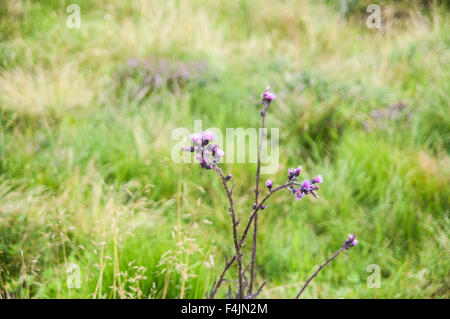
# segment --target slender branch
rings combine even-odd
[[[240,239],[239,244],[242,247],[244,241],[247,235],[251,225],[262,205],[275,193],[290,186],[292,182],[286,182],[286,183],[276,188],[272,189],[272,191],[268,193],[253,211],[246,226]]]
[[[318,274],[324,267],[338,256],[342,251],[346,249],[346,245],[344,244],[336,253],[327,260],[324,264],[319,266],[319,267],[315,272],[305,283],[299,292],[296,296],[296,299],[298,299],[307,287],[309,284]]]
[[[261,285],[257,291],[254,296],[256,298],[261,292],[263,287],[265,286],[266,282],[265,280]]]
[[[260,179],[261,157],[261,151],[265,125],[265,120],[266,112],[268,108],[270,103],[266,102],[263,102],[264,109],[261,113],[262,120],[261,121],[261,125],[260,132],[258,149],[257,166],[256,178],[255,197],[255,202],[258,206],[259,187]],[[252,293],[255,273],[254,272],[256,256],[257,240],[257,232],[258,228],[257,217],[257,213],[254,219],[254,223],[253,240],[251,261],[250,272],[250,282],[248,292],[250,296]]]
[[[292,182],[288,182],[276,188],[275,188],[265,196],[258,206],[254,209],[250,218],[246,226],[239,242],[239,250],[241,250],[242,246],[247,235],[253,220],[255,218],[256,214],[263,204],[275,193],[292,185]],[[226,265],[218,281],[210,295],[210,298],[214,298],[215,295],[222,284],[223,284],[225,275],[230,268],[233,263],[236,259],[236,255],[234,255]]]
[[[219,288],[224,281],[225,279],[225,275],[228,270],[232,265],[236,259],[236,255],[232,257],[231,260],[227,262],[216,284],[214,285],[213,286],[210,293],[209,298],[212,299],[214,298]]]
[[[236,218],[234,206],[234,202],[232,196],[232,191],[228,187],[227,181],[222,171],[219,167],[215,166],[215,169],[219,176],[220,176],[223,187],[226,192],[229,202],[230,207],[229,208],[229,212],[232,220],[233,236],[234,243],[236,252],[235,257],[238,263],[238,275],[239,279],[238,290],[238,295],[240,299],[244,297],[243,287],[242,268],[242,262],[241,258],[242,256],[240,250],[241,245],[239,245],[238,240],[237,228],[238,224]]]

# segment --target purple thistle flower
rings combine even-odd
[[[352,234],[348,234],[348,238],[346,240],[344,244],[346,249],[348,249],[352,247],[357,245],[358,244],[358,240],[356,239],[356,235]]]
[[[288,180],[292,180],[292,179],[296,180],[296,179],[302,171],[302,166],[298,166],[296,169],[292,168],[288,169]]]
[[[288,169],[288,179],[292,179],[293,178],[295,174],[295,170],[293,168],[289,168],[291,169]]]
[[[226,182],[227,181],[231,180],[232,176],[232,174],[228,174],[225,178]]]
[[[304,195],[302,191],[300,190],[302,189],[296,189],[295,192],[295,196],[296,200],[300,200],[302,199]]]
[[[199,144],[199,143],[201,140],[201,134],[194,134],[190,135],[190,138],[194,144],[195,146],[195,144]]]
[[[313,183],[322,183],[323,181],[322,175],[318,175],[313,179],[310,181]]]
[[[265,184],[268,189],[271,190],[273,186],[273,184],[271,180],[269,179],[268,179]]]
[[[206,131],[202,133],[202,139],[209,142],[215,139],[215,137],[213,133],[209,131]]]
[[[271,103],[270,102],[276,99],[276,95],[272,92],[271,93],[270,88],[271,87],[267,86],[265,92],[261,94],[262,101]]]
[[[205,131],[198,134],[193,134],[189,136],[193,143],[193,146],[188,146],[181,148],[185,151],[196,152],[195,159],[200,162],[201,167],[207,169],[212,169],[219,162],[220,158],[224,156],[225,153],[219,148],[217,144],[210,144],[211,141],[215,139],[215,137],[213,133],[209,131]]]
[[[296,183],[298,177],[302,170],[302,166],[298,166],[297,169],[290,168],[288,171],[289,175],[288,176],[288,181],[293,182],[292,186],[290,189],[295,195],[297,200],[302,199],[305,195],[312,194],[316,199],[320,198],[316,192],[319,188],[318,185],[313,185],[316,183],[322,183],[323,180],[321,175],[318,175],[314,178],[310,180],[306,180],[301,183]]]
[[[254,208],[252,209],[256,209],[258,205],[255,203],[254,203],[252,207]]]
[[[304,188],[304,189],[309,191],[311,185],[309,181],[304,181],[302,184],[302,188]]]

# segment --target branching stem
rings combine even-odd
[[[244,230],[239,241],[239,251],[241,251],[243,244],[254,219],[257,213],[260,209],[263,204],[275,193],[283,189],[287,188],[291,186],[292,182],[287,182],[280,186],[275,188],[265,196],[255,209],[254,209]],[[210,298],[213,299],[218,290],[224,281],[225,275],[230,268],[232,264],[236,261],[236,255],[234,255],[228,262],[225,267],[219,279],[211,291]]]
[[[223,187],[226,192],[229,202],[229,213],[232,220],[233,235],[233,239],[235,247],[236,253],[234,258],[237,260],[238,266],[238,275],[239,279],[238,288],[238,297],[242,299],[244,296],[244,289],[242,269],[242,255],[240,250],[241,246],[238,241],[238,236],[237,231],[238,223],[236,217],[234,206],[234,202],[232,196],[232,191],[228,187],[227,181],[222,171],[219,167],[215,166],[215,169],[219,176],[220,176]],[[228,268],[232,265],[230,264]]]

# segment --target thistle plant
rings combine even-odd
[[[310,179],[299,178],[302,172],[302,166],[288,169],[286,181],[277,187],[270,178],[265,181],[265,191],[260,187],[261,181],[261,151],[266,115],[272,103],[277,97],[268,86],[261,96],[262,109],[260,110],[261,122],[258,150],[254,195],[254,201],[251,207],[251,213],[243,228],[238,227],[241,223],[237,215],[233,197],[234,184],[232,184],[232,174],[224,173],[220,164],[220,159],[224,156],[224,151],[220,149],[218,144],[211,143],[215,138],[211,132],[207,131],[191,135],[192,145],[183,147],[183,151],[195,153],[195,158],[203,169],[215,171],[221,183],[228,200],[228,213],[230,217],[233,237],[234,254],[231,258],[226,257],[224,268],[220,275],[214,282],[206,297],[213,299],[226,279],[226,275],[235,263],[237,264],[237,282],[235,291],[229,286],[227,294],[227,298],[251,299],[257,297],[267,282],[263,281],[259,287],[255,287],[257,242],[258,226],[258,219],[259,213],[267,208],[266,204],[270,197],[282,190],[286,190],[294,196],[297,201],[310,194],[318,200],[319,184],[323,182],[322,174]],[[349,235],[339,250],[323,263],[303,285],[296,296],[298,299],[313,279],[317,276],[319,272],[342,252],[349,249],[359,243],[355,235]],[[248,236],[252,228],[251,253],[249,258],[244,258],[244,246],[250,238]],[[249,259],[248,265],[244,263]]]

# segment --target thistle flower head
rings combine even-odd
[[[312,178],[311,183],[322,183],[323,181],[322,175],[317,175],[313,180]]]
[[[296,177],[298,177],[302,170],[302,167],[300,166],[299,165],[296,169],[292,168],[288,169],[288,180],[297,180]]]
[[[310,187],[311,187],[311,185],[309,181],[304,181],[302,184],[302,188],[308,191],[309,191]]]
[[[357,245],[358,244],[358,240],[356,239],[356,235],[352,234],[348,234],[348,238],[346,240],[344,244],[345,248],[348,249],[352,247]]]
[[[299,188],[294,191],[295,197],[296,200],[300,200],[304,197],[304,193],[302,192],[300,188]]]
[[[225,153],[221,150],[217,144],[210,143],[215,137],[213,133],[209,131],[205,131],[197,134],[191,134],[190,138],[193,144],[192,146],[187,146],[183,147],[183,151],[195,152],[195,159],[200,162],[201,167],[206,169],[210,169],[217,165],[220,159]]]
[[[269,179],[268,179],[265,184],[266,186],[269,190],[272,189],[273,185],[272,181]]]
[[[267,86],[265,92],[261,94],[262,102],[266,102],[270,103],[272,101],[276,99],[276,95],[272,92],[271,93],[270,88],[271,87]]]
[[[202,139],[207,141],[210,142],[215,139],[215,137],[213,133],[209,131],[206,131],[202,133]]]
[[[298,180],[297,178],[302,171],[302,167],[298,166],[296,169],[290,168],[288,171],[288,180],[291,184],[289,188],[293,193],[297,200],[302,199],[305,195],[312,194],[316,198],[320,198],[316,192],[320,188],[314,184],[321,183],[323,180],[321,175],[318,175],[314,178],[310,180],[306,180],[301,183],[295,182]]]

